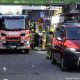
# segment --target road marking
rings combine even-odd
[[[9,80],[7,79],[2,79],[5,80]]]
[[[35,65],[32,65],[32,67],[35,67]]]
[[[67,77],[66,76],[66,80],[80,80],[80,78],[76,77],[71,78]]]
[[[6,71],[8,69],[5,67],[3,67],[3,70]]]

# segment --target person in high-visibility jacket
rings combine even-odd
[[[49,38],[48,42],[48,45],[51,45],[52,37],[53,39],[55,28],[54,30],[54,25],[51,25],[50,28],[49,33],[48,37],[49,35],[48,40]]]
[[[39,33],[36,29],[34,37],[34,44],[35,42],[34,47],[39,47],[39,34],[37,33]]]
[[[51,58],[51,54],[50,50],[51,48],[52,40],[54,36],[54,30],[55,32],[54,26],[51,26],[49,32],[49,34],[47,38],[47,42],[46,46],[47,50],[46,48],[47,52],[46,58],[49,59]]]
[[[49,31],[50,35],[51,34],[53,33],[55,29],[54,30],[54,25],[51,25]]]
[[[42,49],[45,50],[46,48],[46,33],[47,32],[43,31],[42,38]]]
[[[30,43],[31,41],[31,47],[33,50],[34,46],[34,40],[35,30],[33,29],[32,28],[30,36],[31,38]]]

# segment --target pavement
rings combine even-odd
[[[60,66],[58,65],[52,65],[50,60],[46,60],[46,51],[37,51],[31,50],[29,54],[24,54],[19,51],[14,51],[0,52],[0,80],[80,80],[80,71],[78,68],[77,70],[75,69],[67,70],[69,71],[65,72],[61,71]]]

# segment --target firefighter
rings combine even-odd
[[[42,40],[42,50],[45,50],[46,48],[46,33],[43,29]]]
[[[47,47],[46,45],[47,49],[47,53],[46,58],[49,59],[51,58],[51,54],[50,50],[51,48],[52,40],[54,36],[54,30],[55,32],[54,26],[51,26],[49,32],[49,34],[47,38]]]
[[[35,30],[33,29],[32,28],[30,36],[31,38],[31,47],[33,50],[34,46],[34,40]]]
[[[50,28],[49,33],[49,38],[48,42],[49,40],[49,45],[51,45],[51,42],[54,35],[54,31],[55,31],[53,24]]]
[[[54,25],[51,25],[50,28],[49,33],[52,34],[53,34],[54,30]]]
[[[34,22],[31,22],[31,29],[35,28],[34,27]]]
[[[72,21],[75,22],[79,22],[76,16],[72,16]]]
[[[42,47],[42,33],[43,35],[42,31],[39,31],[39,49],[43,48]]]
[[[34,39],[34,43],[35,41],[34,47],[39,47],[39,36],[38,31],[35,31]]]

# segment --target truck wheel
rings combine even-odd
[[[62,71],[66,71],[67,70],[67,66],[65,60],[64,62],[64,58],[62,58],[61,61],[61,69]]]
[[[26,49],[22,50],[22,54],[23,53],[29,54],[29,49]]]
[[[56,64],[57,62],[54,58],[54,53],[52,53],[51,56],[51,62],[52,64]]]
[[[27,49],[26,51],[25,49],[25,53],[29,54],[29,49]]]

